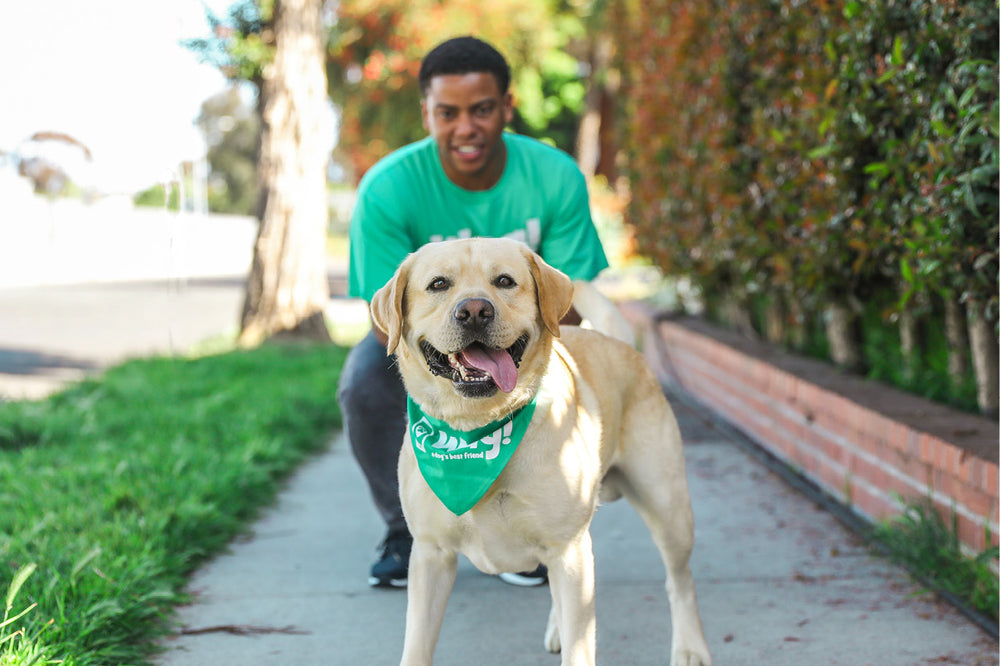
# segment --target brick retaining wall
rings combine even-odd
[[[621,309],[639,330],[647,357],[663,378],[672,380],[772,453],[868,521],[899,514],[901,507],[898,496],[907,499],[930,496],[945,515],[957,514],[959,538],[978,553],[989,544],[998,544],[998,451],[1000,432],[997,422],[941,406],[881,384],[843,373],[826,363],[794,356],[774,347],[708,325],[698,320],[657,320],[644,305],[626,303]]]

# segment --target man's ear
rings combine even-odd
[[[375,326],[387,336],[387,354],[393,354],[398,345],[402,334],[403,320],[404,295],[408,279],[409,261],[404,261],[389,282],[375,293],[370,305],[372,320]]]
[[[538,255],[525,246],[524,253],[530,264],[533,278],[535,283],[538,306],[545,328],[556,337],[560,335],[559,324],[572,305],[574,289],[572,281],[565,274],[549,265]]]
[[[512,93],[508,91],[503,97],[502,101],[503,107],[503,112],[505,120],[505,125],[508,125],[513,122],[514,116],[514,106]]]
[[[422,98],[420,102],[421,116],[423,130],[424,129],[428,131],[430,130],[428,115],[428,109],[427,105],[426,98]]]

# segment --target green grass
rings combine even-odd
[[[337,346],[268,346],[252,351],[238,351],[195,359],[162,358],[129,362],[42,401],[0,404],[0,592],[6,590],[21,566],[36,565],[38,569],[22,584],[12,616],[37,603],[17,622],[0,629],[0,665],[17,666],[54,660],[71,666],[145,663],[155,648],[155,640],[169,630],[170,609],[184,601],[185,578],[210,555],[221,551],[276,494],[283,478],[311,453],[327,447],[332,430],[341,424],[334,393],[346,350]]]
[[[959,541],[955,524],[949,525],[933,507],[928,499],[908,503],[902,514],[875,526],[872,535],[875,540],[885,546],[892,559],[903,564],[938,588],[950,594],[977,611],[997,621],[1000,596],[996,571],[999,551],[997,547],[992,547],[973,557],[964,553]]]

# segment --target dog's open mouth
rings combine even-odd
[[[494,386],[508,394],[515,388],[518,376],[518,368],[528,342],[528,335],[522,335],[514,344],[505,349],[490,348],[478,342],[473,343],[459,352],[447,354],[439,351],[424,339],[420,344],[429,369],[433,374],[447,378],[463,389],[471,389],[471,393],[482,394],[495,392]]]

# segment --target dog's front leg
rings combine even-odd
[[[401,666],[431,666],[435,647],[438,639],[448,599],[455,581],[457,565],[457,554],[418,539],[414,541],[409,565],[405,638]]]
[[[591,536],[588,530],[549,560],[549,577],[553,606],[546,635],[546,649],[561,648],[563,666],[594,666],[596,659],[596,635],[594,563]]]

